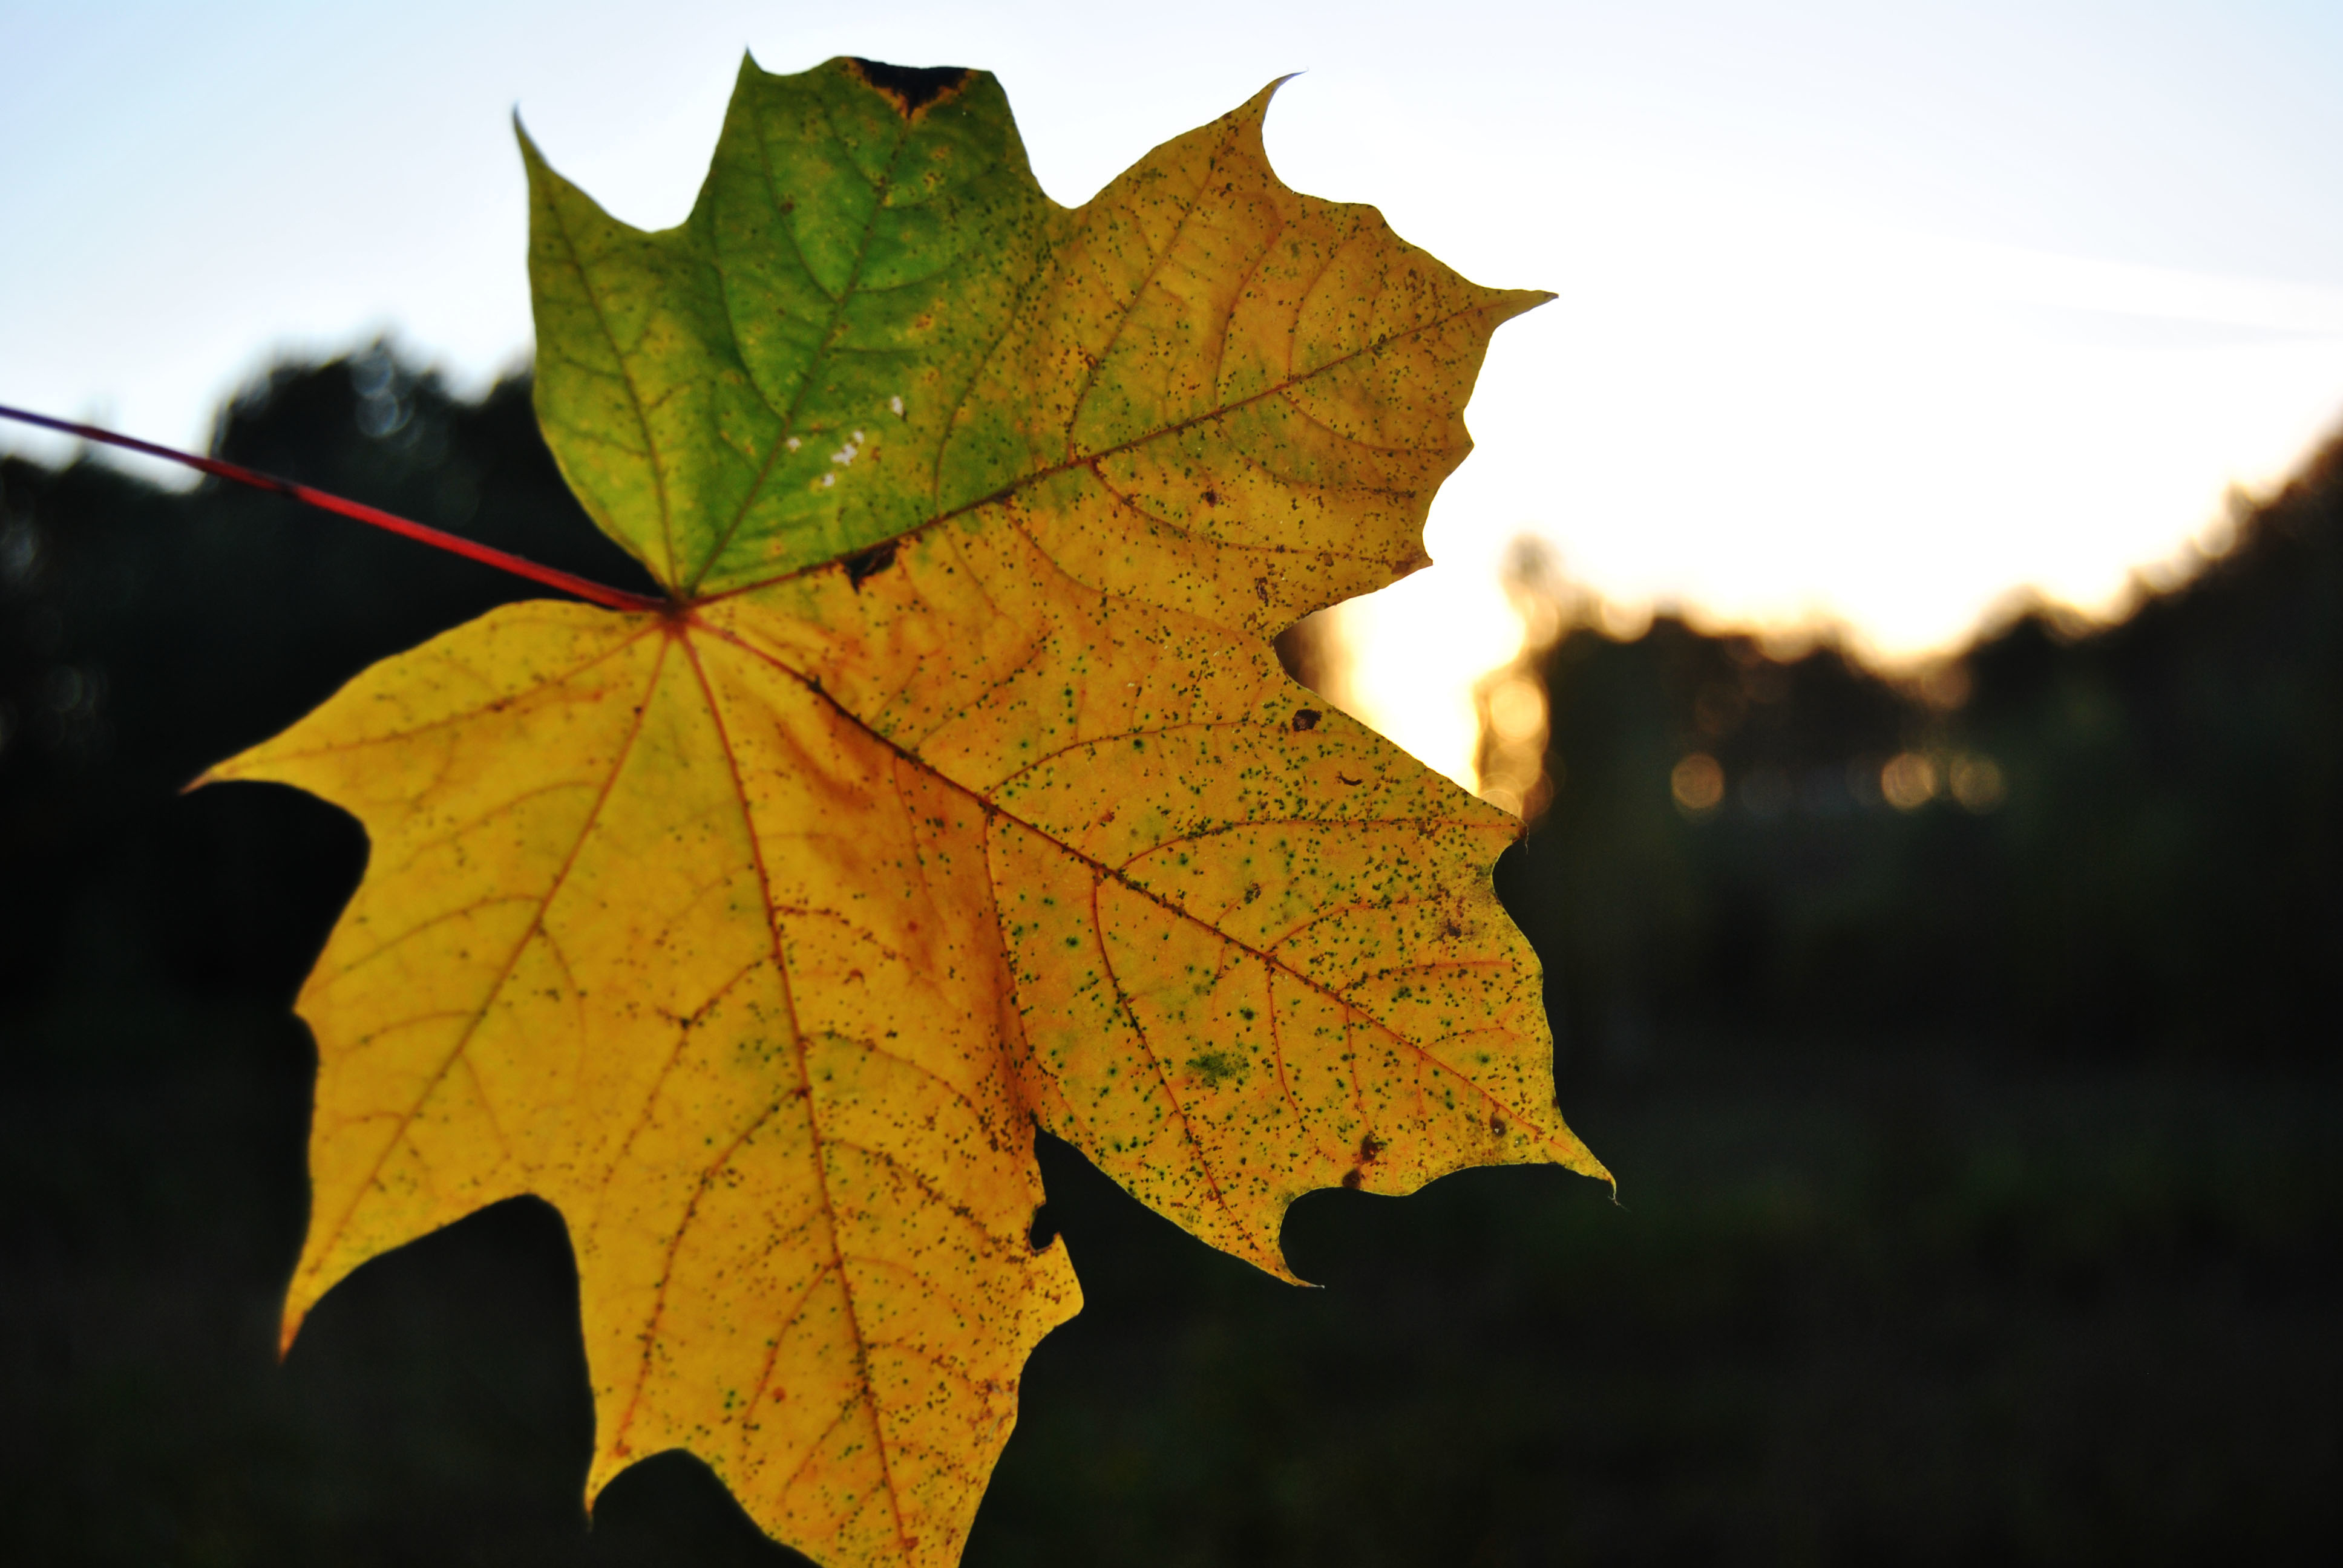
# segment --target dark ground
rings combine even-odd
[[[1976,658],[1976,694],[1950,719],[1860,686],[1846,719],[1699,731],[1724,645],[1569,643],[1548,671],[1564,788],[1504,884],[1561,977],[1566,1112],[1622,1180],[1621,1196],[1553,1171],[1473,1171],[1404,1201],[1328,1191],[1296,1208],[1286,1238],[1306,1292],[1208,1251],[1132,1203],[1061,1145],[1042,1151],[1051,1201],[1090,1305],[1039,1351],[968,1561],[1100,1564],[2333,1561],[2343,1531],[2343,1090],[2334,1043],[2333,749],[2320,725],[2343,599],[2267,602],[2223,612],[2271,638],[2283,679],[2222,665],[2246,639],[2195,610],[2217,654],[2043,640],[2030,678]],[[589,1526],[578,1501],[591,1428],[567,1240],[549,1207],[508,1202],[365,1267],[322,1303],[280,1366],[274,1324],[303,1228],[310,1042],[287,1004],[362,864],[362,838],[335,809],[274,786],[174,792],[196,770],[287,723],[354,669],[504,597],[493,575],[258,496],[156,494],[88,463],[58,474],[9,462],[0,477],[0,1558],[31,1563],[782,1563],[694,1461],[649,1459],[612,1483]],[[284,376],[226,425],[226,453],[602,578],[631,581],[560,496],[516,387],[472,407],[376,356]],[[1764,809],[1741,776],[1902,746],[1995,747],[2012,781],[1997,812]],[[2190,711],[2128,670],[2195,670],[2216,709],[2254,708],[2276,739],[2137,739],[2119,716]],[[1662,671],[1630,718],[1659,769],[1604,785],[1585,762],[1595,690],[1632,689],[1640,657]],[[1666,767],[1689,744],[1714,747],[1737,791],[1701,821],[1665,807]],[[2219,794],[2225,766],[2249,793],[2275,769],[2303,815]],[[2241,954],[2175,970],[2153,943]],[[1957,983],[1916,980],[1929,952],[1956,954]],[[2322,580],[2298,558],[2277,573],[2299,600]]]

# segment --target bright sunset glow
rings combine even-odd
[[[1183,5],[1171,25],[1157,12],[1061,4],[904,6],[845,20],[830,6],[678,2],[646,29],[639,6],[414,0],[407,5],[39,8],[0,10],[0,55],[35,65],[0,102],[0,400],[196,444],[220,396],[277,351],[335,352],[382,329],[472,387],[521,359],[529,336],[515,105],[553,162],[636,224],[670,224],[689,207],[743,44],[770,70],[795,71],[834,53],[984,65],[1003,77],[1045,187],[1077,203],[1141,152],[1299,68],[1269,120],[1270,151],[1293,187],[1382,206],[1398,231],[1483,283],[1555,289],[1559,298],[1499,332],[1469,418],[1479,448],[1440,496],[1427,534],[1436,568],[1342,612],[1354,658],[1346,701],[1435,767],[1471,783],[1472,682],[1520,642],[1495,568],[1518,534],[1551,540],[1567,576],[1620,606],[1682,605],[1710,623],[1827,624],[1891,658],[1948,648],[2023,589],[2101,612],[2119,606],[2134,570],[2167,568],[2220,524],[2229,487],[2268,487],[2343,417],[2343,216],[2331,156],[2343,141],[2343,11],[2312,5],[1767,6]],[[11,431],[0,442],[53,457],[64,451]]]
[[[1532,533],[1554,544],[1567,576],[1629,610],[1673,605],[1704,621],[1783,630],[1828,626],[1873,656],[1901,661],[1949,648],[2026,590],[2100,616],[2124,608],[2137,575],[2168,584],[2200,546],[2218,548],[2229,488],[2268,489],[2343,418],[2343,291],[2140,268],[1855,228],[1820,215],[1732,211],[1718,205],[1677,226],[1658,211],[1604,226],[1618,243],[1571,260],[1554,304],[1501,332],[1469,418],[1480,447],[1436,502],[1429,539],[1436,568],[1341,612],[1353,661],[1349,702],[1420,756],[1470,784],[1473,679],[1519,647],[1497,568],[1513,537]],[[1736,266],[1725,273],[1697,261],[1737,227]]]

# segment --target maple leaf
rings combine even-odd
[[[992,77],[838,60],[795,76],[744,66],[705,187],[684,226],[647,235],[610,219],[528,146],[540,422],[591,516],[668,588],[664,606],[511,605],[370,669],[290,730],[206,776],[291,782],[352,810],[370,837],[369,868],[298,1000],[318,1045],[311,1226],[285,1311],[287,1342],[320,1295],[364,1260],[508,1195],[538,1193],[564,1213],[577,1256],[598,1429],[588,1498],[633,1458],[679,1446],[707,1461],[769,1533],[828,1563],[954,1562],[1012,1418],[1025,1357],[1081,1301],[1062,1245],[1033,1246],[1037,1121],[1190,1232],[1289,1281],[1279,1230],[1294,1198],[1325,1185],[1400,1193],[1465,1165],[1544,1161],[1604,1174],[1557,1113],[1536,961],[1492,892],[1490,865],[1520,828],[1282,676],[1266,639],[1304,613],[1413,570],[1431,493],[1469,448],[1460,413],[1493,327],[1547,296],[1479,288],[1395,237],[1373,209],[1297,196],[1270,171],[1260,133],[1270,94],[1155,150],[1078,210],[1041,192]]]

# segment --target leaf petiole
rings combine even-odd
[[[218,459],[194,455],[88,425],[70,422],[0,404],[0,417],[116,447],[180,464],[215,477],[292,498],[307,506],[365,523],[616,610],[664,613],[670,608],[667,601],[604,585],[487,545],[276,476]]]

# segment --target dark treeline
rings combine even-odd
[[[1785,1036],[1993,1033],[2037,1052],[2335,1060],[2343,1020],[2343,442],[2266,504],[2238,508],[2235,547],[2113,626],[2091,629],[2046,608],[2021,614],[1919,680],[1891,682],[1826,644],[1779,659],[1749,637],[1705,634],[1664,616],[1631,641],[1574,625],[1534,665],[1549,702],[1548,809],[1504,871],[1507,898],[1548,960],[1555,1020],[1580,1070],[1631,1064],[1654,1040],[1690,1030]]]
[[[411,1275],[353,1292],[313,1346],[276,1368],[275,1320],[307,1218],[305,1146],[314,1051],[289,1003],[365,862],[364,834],[341,812],[287,789],[240,785],[181,792],[207,766],[284,727],[368,663],[532,589],[525,582],[274,497],[224,484],[161,490],[96,459],[57,467],[0,458],[0,1555],[22,1563],[544,1562],[543,1542],[578,1534],[574,1429],[589,1407],[576,1376],[575,1288],[558,1221],[510,1204]],[[470,403],[378,347],[340,361],[275,370],[222,411],[215,452],[610,581],[639,585],[640,571],[587,523],[538,436],[525,383],[508,382]]]
[[[1036,1352],[968,1562],[1178,1564],[2330,1561],[2342,1536],[2343,1101],[2330,1070],[2337,922],[2337,458],[2242,528],[2236,551],[2118,628],[2077,638],[2043,617],[2015,623],[1916,696],[1822,650],[1786,663],[1663,619],[1634,642],[1574,630],[1552,649],[1554,803],[1500,883],[1548,958],[1570,1118],[1622,1178],[1622,1196],[1550,1169],[1471,1171],[1403,1201],[1329,1191],[1295,1206],[1283,1238],[1305,1292],[1196,1244],[1045,1138],[1049,1214],[1082,1276],[1086,1309]],[[592,1422],[568,1235],[548,1205],[515,1199],[365,1265],[322,1301],[280,1363],[277,1319],[303,1232],[313,1048],[289,1003],[365,861],[356,824],[297,790],[245,784],[181,792],[205,767],[286,726],[360,668],[532,587],[282,499],[212,484],[162,491],[98,461],[0,461],[0,1558],[34,1564],[785,1564],[696,1461],[651,1457],[581,1506]],[[264,377],[222,415],[220,453],[620,586],[649,586],[567,495],[516,380],[466,401],[380,348]]]
[[[78,461],[57,472],[14,458],[0,466],[0,1006],[19,1005],[75,973],[60,959],[80,920],[106,879],[148,879],[137,898],[103,907],[146,909],[152,929],[108,933],[203,989],[282,983],[246,973],[242,956],[268,945],[217,936],[219,920],[172,906],[170,854],[280,855],[309,879],[297,911],[239,910],[254,919],[314,924],[313,899],[337,905],[357,869],[359,841],[334,811],[305,828],[298,850],[241,839],[163,850],[144,841],[155,805],[217,760],[284,728],[364,666],[503,602],[542,593],[532,585],[275,497],[209,480],[188,493],[156,489],[101,461]],[[379,348],[325,366],[278,368],[223,411],[214,455],[342,494],[615,584],[646,586],[641,568],[591,527],[562,482],[537,432],[525,383],[508,382],[468,404]],[[240,834],[242,789],[195,797],[216,834]]]

